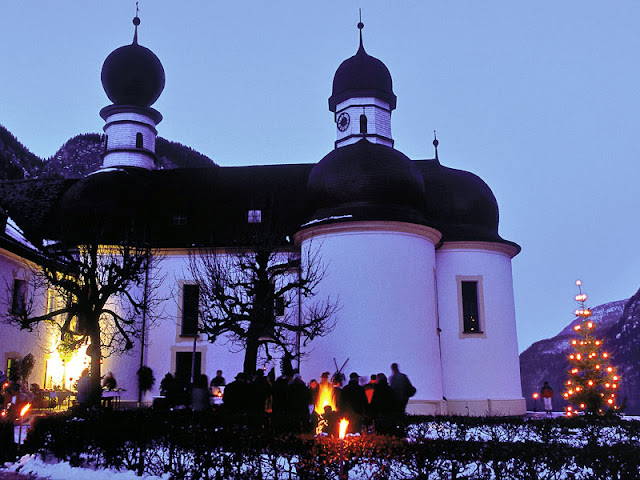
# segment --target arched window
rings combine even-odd
[[[108,145],[108,135],[105,135],[104,142],[104,153],[108,152],[107,151]]]
[[[367,133],[367,118],[365,114],[362,114],[360,117],[360,133],[364,135],[368,134]]]
[[[143,147],[143,137],[142,133],[138,132],[136,135],[136,148],[138,148],[142,149]]]

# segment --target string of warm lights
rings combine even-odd
[[[564,398],[571,403],[566,409],[567,416],[571,416],[585,412],[589,413],[600,414],[607,410],[617,410],[616,399],[616,391],[619,387],[620,378],[609,363],[609,353],[602,350],[603,342],[595,336],[596,325],[589,318],[593,312],[585,306],[587,295],[581,291],[581,281],[577,279],[576,283],[580,293],[574,297],[580,307],[573,311],[579,322],[573,327],[577,337],[570,341],[574,351],[568,356],[570,365],[569,378],[566,382],[566,390],[563,394]]]

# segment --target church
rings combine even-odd
[[[124,355],[106,357],[101,371],[115,374],[124,400],[137,401],[139,392],[135,373],[142,364],[152,368],[157,383],[141,396],[146,403],[159,394],[160,379],[167,373],[203,372],[211,376],[221,369],[229,380],[242,369],[243,354],[222,339],[211,344],[195,330],[187,298],[198,284],[189,271],[189,260],[198,249],[230,252],[242,235],[259,224],[279,224],[281,252],[318,251],[326,268],[314,292],[320,297],[338,299],[333,330],[298,348],[295,364],[306,381],[343,366],[346,373],[359,372],[362,382],[396,362],[418,390],[407,406],[408,414],[517,415],[526,413],[520,379],[511,260],[521,248],[498,235],[498,204],[489,186],[473,173],[446,167],[438,158],[438,141],[434,139],[435,159],[413,161],[394,147],[391,119],[396,103],[391,74],[383,62],[365,52],[362,22],[355,54],[342,62],[335,73],[328,107],[334,114],[336,133],[334,149],[316,163],[161,170],[156,167],[155,145],[163,114],[152,107],[164,89],[165,72],[159,57],[138,42],[139,17],[135,17],[133,43],[115,49],[104,61],[101,82],[111,104],[99,111],[104,123],[102,168],[80,180],[45,179],[16,182],[0,187],[0,206],[5,228],[0,240],[0,264],[6,284],[13,287],[9,304],[25,294],[30,265],[36,265],[38,248],[63,224],[80,232],[92,219],[99,218],[118,242],[124,220],[136,214],[146,217],[145,237],[158,254],[158,289],[163,320],[145,330],[143,340]],[[31,380],[43,388],[71,387],[88,363],[85,347],[63,365],[57,355],[54,336],[43,327],[29,333],[3,324],[0,340],[1,369],[5,370],[30,352],[37,358]],[[268,357],[259,367],[278,369],[278,360]],[[40,308],[52,308],[44,296]]]

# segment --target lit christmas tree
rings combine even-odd
[[[576,337],[570,341],[574,351],[569,356],[570,365],[569,378],[566,383],[566,390],[563,395],[571,404],[566,408],[568,417],[581,412],[592,414],[601,414],[606,411],[619,409],[616,403],[620,379],[615,370],[610,364],[610,356],[604,349],[603,342],[595,336],[596,325],[589,319],[592,311],[584,305],[588,295],[581,292],[581,282],[579,279],[576,283],[579,289],[579,293],[575,298],[579,306],[574,312],[579,321],[574,327]]]

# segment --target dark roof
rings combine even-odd
[[[409,158],[397,150],[382,144],[374,144],[364,138],[355,143],[337,148],[324,157],[313,169],[308,180],[308,199],[313,212],[311,219],[317,221],[335,221],[336,217],[349,216],[349,220],[393,220],[424,224],[426,220],[423,215],[424,193],[424,184],[420,173]]]
[[[359,49],[355,55],[342,62],[334,76],[332,94],[329,100],[329,109],[334,113],[338,104],[349,98],[368,97],[373,97],[387,102],[392,110],[396,108],[397,98],[392,89],[392,79],[389,71],[382,61],[367,54],[364,49],[361,37]]]
[[[158,99],[164,88],[165,82],[165,74],[163,66],[157,56],[149,49],[134,42],[130,45],[122,46],[111,52],[105,60],[102,68],[101,77],[103,87],[109,99],[116,105],[131,105],[141,107],[149,107]]]
[[[480,178],[471,173],[442,166],[437,160],[412,161],[395,149],[363,141],[333,150],[318,164],[306,164],[197,168],[149,171],[137,169],[108,169],[78,180],[37,180],[0,182],[0,205],[21,227],[32,242],[60,237],[63,226],[66,235],[83,236],[95,234],[96,222],[113,237],[109,241],[122,240],[121,236],[134,234],[142,237],[158,247],[237,246],[260,227],[248,222],[248,210],[261,210],[263,223],[277,230],[283,245],[310,220],[333,222],[355,220],[398,220],[432,226],[443,233],[443,241],[487,241],[519,246],[500,237],[498,233],[498,206],[491,190]]]
[[[519,252],[520,247],[514,243],[503,239],[498,235],[499,213],[498,204],[489,186],[478,176],[470,172],[442,166],[436,159],[413,161],[417,168],[422,172],[425,188],[425,199],[424,208],[425,214],[432,222],[432,226],[438,229],[443,235],[443,241],[485,241],[502,243],[515,246]]]

